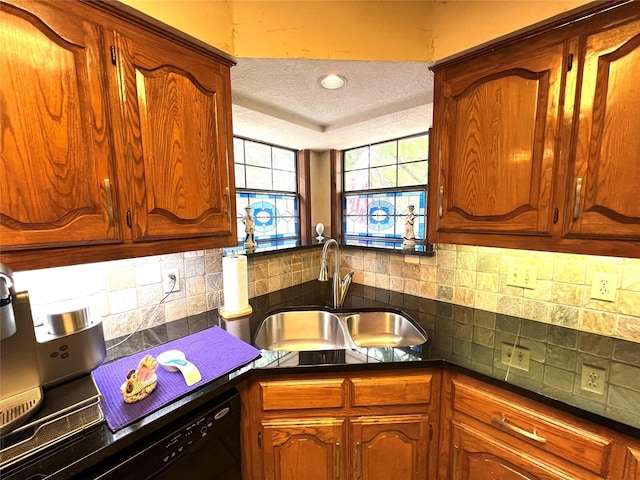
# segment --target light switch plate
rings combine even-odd
[[[599,272],[594,272],[593,277],[590,298],[612,302],[615,302],[617,288],[618,276],[615,274]]]
[[[507,268],[507,279],[506,281],[507,285],[516,286],[532,289],[535,289],[537,278],[537,267],[531,265],[510,263]]]

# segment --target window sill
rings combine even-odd
[[[286,239],[262,242],[258,241],[255,249],[249,251],[245,247],[243,242],[237,246],[224,248],[224,256],[228,255],[232,252],[243,255],[252,256],[258,256],[276,253],[286,251],[295,251],[318,247],[322,246],[328,238],[327,236],[323,241],[319,241],[315,238],[307,239]],[[403,248],[401,240],[395,241],[384,241],[360,239],[347,239],[340,242],[340,247],[350,249],[360,249],[391,253],[432,257],[435,253],[430,244],[416,244],[413,249]]]
[[[403,247],[402,240],[396,240],[392,241],[388,240],[372,240],[360,238],[357,239],[350,238],[342,240],[341,247],[363,249],[389,253],[424,256],[433,257],[435,254],[431,244],[417,243],[411,248],[407,248]]]

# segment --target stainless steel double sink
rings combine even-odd
[[[322,310],[293,309],[272,314],[264,319],[256,335],[255,344],[258,348],[273,351],[302,351],[333,350],[374,347],[378,348],[420,345],[427,341],[426,332],[401,313],[392,311],[363,311],[339,313]]]

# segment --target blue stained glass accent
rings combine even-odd
[[[237,192],[236,197],[238,232],[238,240],[240,244],[245,238],[245,232],[244,225],[241,220],[245,213],[244,207],[250,206],[255,226],[255,238],[257,242],[287,238],[295,238],[299,236],[299,215],[298,198],[294,195],[251,193]],[[276,205],[288,208],[284,213]]]
[[[343,230],[347,236],[368,237],[387,239],[402,239],[404,232],[404,224],[409,205],[414,205],[414,213],[417,217],[414,224],[416,239],[425,239],[426,231],[425,212],[426,195],[424,190],[390,192],[383,194],[363,194],[345,195],[343,203]]]
[[[377,230],[383,230],[390,227],[394,221],[393,217],[395,213],[395,207],[390,203],[383,200],[375,201],[369,204],[368,211],[369,216],[368,221],[370,227]]]
[[[266,232],[272,230],[275,226],[280,216],[279,212],[272,203],[266,201],[263,201],[252,204],[253,213],[256,229]]]

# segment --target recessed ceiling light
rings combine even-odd
[[[341,88],[346,84],[346,79],[340,75],[331,74],[320,78],[319,82],[322,87],[326,89],[333,90]]]

